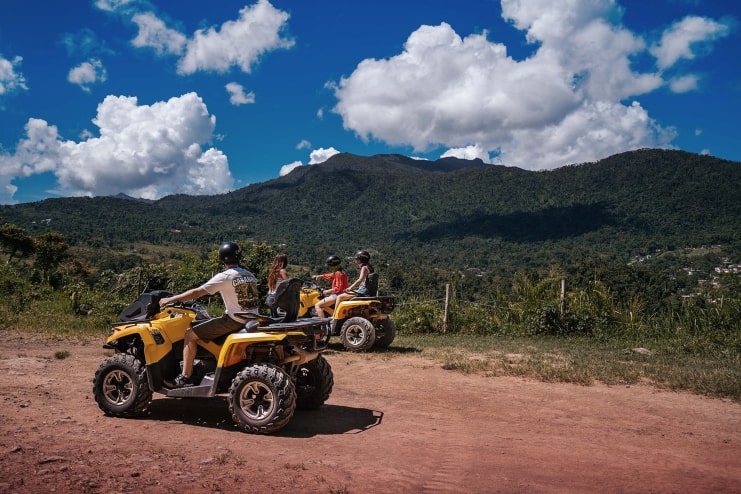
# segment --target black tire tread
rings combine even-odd
[[[132,355],[119,353],[105,359],[98,368],[93,379],[93,395],[99,407],[109,416],[129,418],[141,416],[145,414],[152,399],[152,392],[149,388],[146,376],[146,367]],[[115,409],[111,408],[103,393],[102,384],[107,373],[113,370],[123,370],[127,372],[135,383],[134,389],[135,399],[126,409]]]
[[[301,368],[307,368],[315,378],[316,384],[313,391],[309,394],[303,393],[301,389],[297,387],[297,408],[300,410],[315,410],[321,407],[329,397],[334,384],[332,371],[329,363],[321,354],[317,358],[301,366]]]
[[[240,429],[253,434],[269,434],[275,432],[285,426],[293,417],[296,407],[296,392],[293,382],[283,369],[271,364],[264,363],[250,366],[239,372],[233,380],[229,390],[229,411],[234,421]],[[273,389],[275,397],[279,402],[275,412],[269,421],[258,424],[249,423],[244,416],[240,414],[240,409],[237,404],[237,398],[243,385],[255,379],[259,380],[270,385]]]
[[[369,350],[372,348],[375,342],[375,329],[371,321],[362,317],[351,317],[343,323],[340,333],[340,339],[343,346],[346,350],[356,352],[361,352]],[[348,329],[355,325],[363,326],[364,332],[364,337],[360,344],[354,345],[348,340],[347,335]]]

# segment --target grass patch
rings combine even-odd
[[[683,391],[741,402],[741,360],[738,354],[731,352],[712,352],[696,355],[674,351],[675,346],[670,342],[655,341],[650,344],[621,339],[602,341],[584,337],[561,338],[551,337],[513,337],[427,334],[398,334],[392,346],[383,355],[387,358],[398,347],[401,353],[410,353],[416,350],[423,356],[440,362],[443,368],[466,373],[479,373],[491,376],[511,376],[529,378],[547,382],[559,382],[587,385],[599,382],[611,385],[625,385],[646,382],[663,389]],[[643,354],[633,349],[644,346],[650,353]]]
[[[10,327],[20,332],[29,333],[51,339],[65,339],[83,342],[87,342],[105,337],[108,333],[114,320],[111,315],[96,312],[87,316],[78,315],[71,311],[66,300],[63,300],[53,304],[34,301],[30,303],[28,308],[22,312],[14,312],[6,306],[0,306],[0,318],[4,327]]]

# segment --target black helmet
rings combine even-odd
[[[218,252],[218,257],[220,262],[227,264],[237,264],[240,262],[241,254],[241,249],[237,243],[231,242],[226,242],[221,245]]]
[[[335,271],[339,269],[341,265],[342,261],[339,257],[335,255],[332,255],[328,257],[326,261],[326,265],[331,271]]]
[[[370,255],[367,251],[363,250],[360,250],[355,253],[354,258],[355,259],[359,260],[364,263],[368,263],[370,259]]]

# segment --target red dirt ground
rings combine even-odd
[[[461,374],[443,369],[436,362],[412,355],[352,354],[333,350],[325,354],[333,369],[336,384],[329,400],[319,411],[298,412],[287,426],[275,435],[259,436],[238,432],[229,416],[225,399],[189,400],[156,397],[145,419],[117,419],[104,416],[92,397],[92,376],[103,358],[102,341],[85,344],[61,340],[44,340],[0,329],[0,493],[214,493],[265,493],[270,492],[347,493],[741,493],[741,405],[729,401],[657,390],[648,386],[583,386],[544,383],[522,379]],[[69,351],[68,359],[53,358],[57,351]]]

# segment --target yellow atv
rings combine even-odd
[[[226,395],[230,414],[238,427],[249,433],[268,434],[279,430],[290,421],[296,409],[318,409],[328,398],[333,388],[333,375],[330,365],[321,354],[328,346],[330,321],[326,318],[309,318],[297,320],[301,280],[291,279],[282,283],[277,290],[277,304],[284,316],[276,319],[254,314],[239,314],[251,318],[242,330],[209,342],[199,343],[192,377],[195,385],[176,389],[168,389],[163,384],[181,372],[184,333],[192,324],[210,317],[202,306],[194,303],[169,305],[160,310],[159,299],[171,295],[166,292],[153,292],[144,294],[120,315],[122,322],[114,326],[104,345],[110,354],[100,365],[93,378],[93,393],[96,402],[106,415],[120,417],[137,417],[146,413],[154,393],[176,398],[207,398]]]
[[[369,293],[376,294],[375,296],[358,296],[335,305],[330,324],[330,335],[339,336],[344,349],[351,351],[367,351],[373,348],[388,348],[396,336],[396,327],[388,315],[394,310],[395,302],[394,297],[377,295],[377,277],[377,273],[370,273],[366,284]],[[300,305],[298,311],[298,318],[311,318],[316,316],[314,305],[323,298],[322,291],[314,282],[304,281],[300,294]]]

